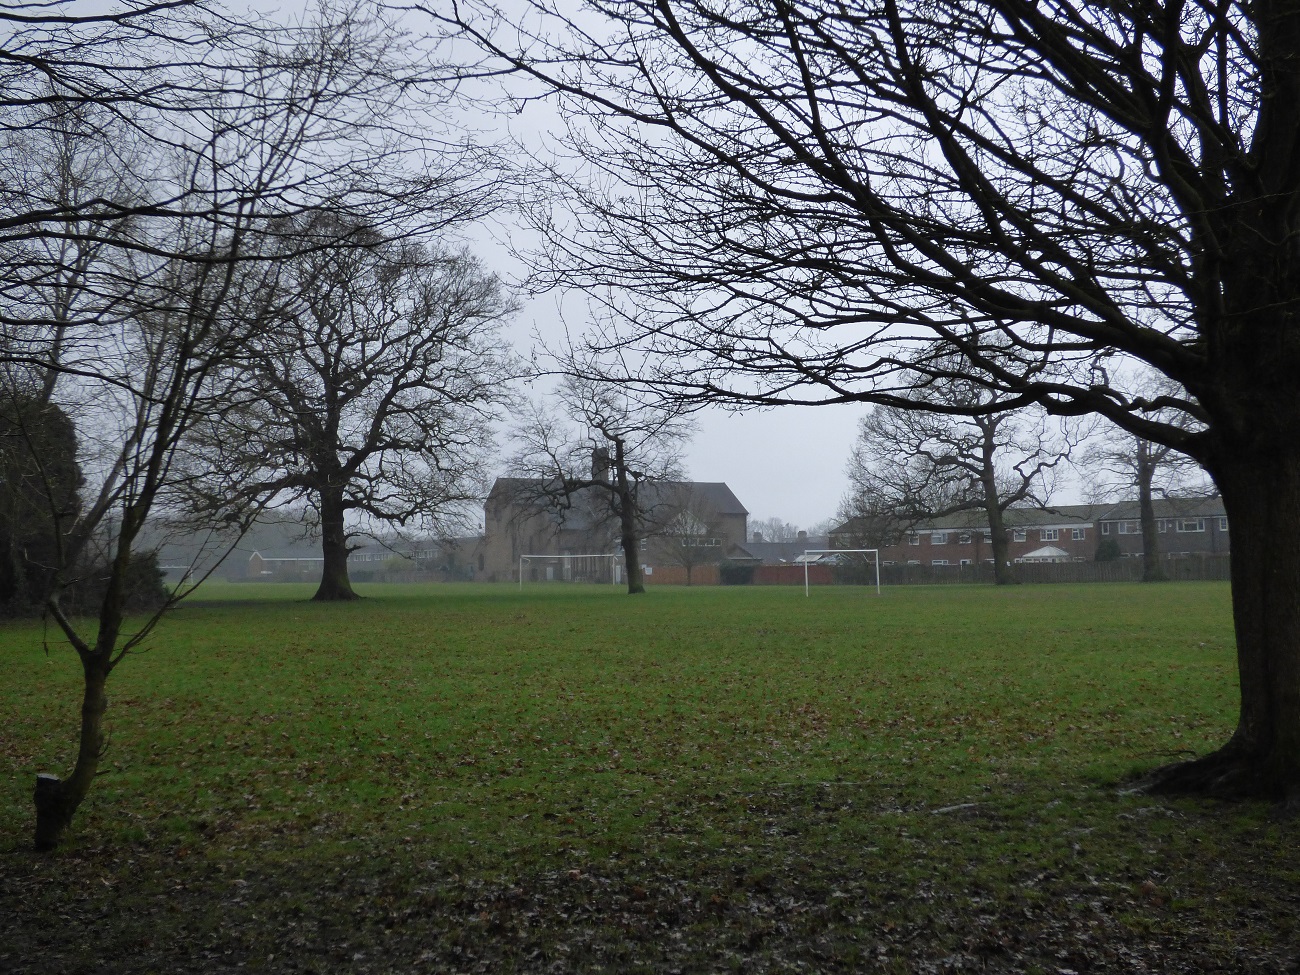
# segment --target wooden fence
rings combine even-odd
[[[1112,582],[1136,582],[1142,579],[1142,559],[1121,559],[1107,562],[1016,563],[1012,572],[1018,582],[1029,584]],[[993,568],[989,565],[947,566],[907,565],[881,565],[881,585],[993,584]],[[1179,581],[1229,581],[1229,556],[1206,554],[1163,559],[1162,566],[1168,579]],[[875,566],[847,566],[809,565],[808,580],[811,585],[875,585]],[[804,566],[791,564],[767,564],[754,567],[751,584],[803,586]],[[685,585],[686,569],[673,567],[657,567],[645,581],[649,584]],[[717,566],[696,566],[691,573],[694,585],[718,585],[721,581]]]

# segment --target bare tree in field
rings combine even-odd
[[[611,384],[584,381],[570,376],[561,382],[551,409],[540,407],[513,432],[521,447],[512,463],[512,472],[523,479],[533,497],[520,500],[545,504],[561,513],[579,504],[592,506],[594,515],[611,520],[624,557],[629,595],[645,592],[640,546],[645,538],[657,534],[676,513],[672,492],[661,490],[664,485],[682,479],[680,457],[693,430],[688,418],[677,408],[639,399],[627,390]]]
[[[56,532],[44,608],[78,656],[84,676],[77,758],[68,776],[40,775],[36,791],[36,847],[50,850],[60,842],[95,778],[105,746],[106,685],[111,672],[151,634],[160,614],[128,627],[126,593],[147,520],[161,510],[171,510],[195,475],[190,435],[201,420],[220,412],[233,392],[231,363],[267,323],[265,295],[287,248],[270,230],[296,214],[327,205],[343,217],[381,228],[416,221],[422,211],[443,213],[466,187],[465,175],[439,170],[415,134],[398,149],[398,110],[426,69],[403,66],[390,26],[358,9],[334,10],[291,30],[237,23],[194,2],[127,7],[88,17],[36,7],[0,18],[0,302],[0,381],[11,400],[27,391],[75,423],[78,459],[86,477],[73,512]],[[61,594],[89,570],[101,595],[90,618],[67,612]],[[51,504],[67,491],[51,476],[43,492]],[[42,460],[40,438],[27,438],[29,457]]]
[[[1137,498],[1143,549],[1143,581],[1161,581],[1166,578],[1160,557],[1160,537],[1154,506],[1156,496],[1168,497],[1191,492],[1195,496],[1204,496],[1212,491],[1204,472],[1193,458],[1164,443],[1157,443],[1134,434],[1111,428],[1102,439],[1083,454],[1081,472],[1094,497],[1100,500],[1115,501]],[[1169,390],[1149,381],[1146,391],[1149,399]]]
[[[850,481],[847,511],[891,515],[896,523],[910,527],[921,521],[963,512],[977,513],[988,528],[996,584],[1014,584],[1004,513],[1013,505],[1047,506],[1055,481],[1054,472],[1069,456],[1074,441],[1053,426],[1044,412],[1025,409],[1014,412],[997,411],[997,403],[975,384],[946,382],[942,391],[924,390],[949,405],[973,411],[947,414],[893,406],[877,406],[862,419],[847,470]],[[990,412],[972,412],[983,404]]]
[[[609,295],[607,329],[591,343],[658,357],[660,372],[635,375],[690,399],[756,404],[869,402],[912,407],[915,377],[962,378],[984,386],[1008,410],[1035,403],[1059,415],[1098,414],[1133,435],[1192,456],[1211,473],[1231,521],[1233,595],[1241,695],[1237,728],[1221,750],[1158,775],[1160,787],[1228,795],[1264,793],[1300,803],[1300,478],[1300,327],[1300,236],[1294,232],[1300,189],[1295,132],[1300,131],[1300,8],[1293,4],[1156,0],[1110,4],[882,0],[865,6],[812,1],[625,0],[584,4],[580,23],[540,0],[528,16],[496,17],[491,9],[460,7],[458,27],[555,96],[572,122],[568,147],[588,169],[568,168],[567,197],[539,224],[551,245],[538,266],[552,283]],[[1136,362],[1171,380],[1176,393],[1149,398],[1127,377]]]
[[[501,283],[467,254],[413,241],[392,240],[328,213],[315,213],[276,231],[288,250],[267,287],[267,326],[250,338],[231,363],[240,390],[204,430],[209,446],[199,465],[223,472],[223,478],[201,478],[195,500],[201,508],[239,511],[252,504],[298,505],[305,500],[322,540],[323,572],[315,600],[353,600],[347,564],[353,534],[378,526],[416,526],[422,533],[451,527],[482,494],[493,419],[505,401],[513,364],[497,331],[515,306]]]

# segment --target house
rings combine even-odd
[[[830,533],[830,548],[879,548],[881,564],[906,564],[936,566],[993,565],[992,536],[982,511],[968,511],[917,523],[891,537],[884,538],[857,519],[849,519]],[[1004,513],[1009,561],[1088,561],[1094,557],[1099,536],[1092,506],[1079,505],[1042,509],[1007,509]]]
[[[323,557],[318,554],[314,556],[302,548],[284,548],[264,551],[256,549],[249,555],[244,566],[243,578],[252,581],[290,581],[294,582],[319,581],[323,566]]]
[[[1227,555],[1231,549],[1228,521],[1222,499],[1217,496],[1191,498],[1161,498],[1153,500],[1160,554],[1168,559],[1199,555]],[[1109,507],[1098,516],[1100,538],[1115,540],[1121,558],[1142,558],[1143,550],[1139,505],[1137,501],[1126,501]]]
[[[517,581],[521,555],[621,555],[618,521],[611,510],[608,493],[600,488],[585,488],[564,497],[537,479],[497,478],[485,502],[485,528],[481,578],[488,581]],[[724,482],[649,481],[638,487],[644,534],[640,544],[648,583],[687,574],[698,566],[715,565],[723,561],[758,561],[745,547],[748,512]],[[609,572],[594,560],[589,563],[579,561],[562,570],[563,578],[584,582],[588,574]],[[538,565],[534,571],[545,572],[547,567]]]
[[[805,531],[799,530],[795,540],[782,542],[766,540],[760,532],[754,532],[750,541],[744,547],[764,564],[793,564],[802,562],[805,552],[829,549],[831,545],[828,535],[810,535]]]
[[[349,578],[355,582],[435,582],[472,581],[480,577],[483,563],[483,539],[479,536],[454,538],[418,538],[412,539],[390,538],[361,545],[348,554]]]
[[[1003,513],[1010,561],[1028,563],[1093,561],[1103,540],[1116,539],[1122,558],[1137,558],[1142,556],[1142,536],[1137,501],[1103,505],[1068,505],[1049,508],[1009,508]],[[905,564],[935,566],[992,564],[991,535],[981,511],[970,511],[917,523],[884,539],[879,528],[852,518],[831,531],[829,548],[879,548],[882,564]],[[1221,500],[1217,498],[1161,499],[1155,502],[1162,555],[1172,558],[1198,554],[1226,554],[1229,550],[1228,524]]]

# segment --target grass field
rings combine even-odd
[[[1136,772],[1220,745],[1235,722],[1235,675],[1228,588],[1217,584],[898,588],[878,597],[862,589],[662,588],[632,599],[611,588],[365,587],[359,604],[312,605],[309,586],[211,586],[161,626],[144,652],[112,676],[106,766],[60,854],[43,858],[28,852],[34,772],[64,772],[73,752],[79,673],[72,654],[29,624],[0,629],[0,910],[12,929],[0,939],[0,972],[266,972],[1281,971],[1300,957],[1297,827],[1265,806],[1227,806],[1130,794],[1122,787]]]

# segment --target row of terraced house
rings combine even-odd
[[[1021,564],[1087,562],[1099,558],[1140,559],[1143,555],[1141,523],[1136,501],[1107,505],[1068,505],[1047,509],[1009,508],[1004,516],[1009,561]],[[882,565],[967,566],[992,565],[992,534],[981,520],[982,511],[964,513],[918,523],[895,539],[880,540],[866,523],[854,518],[838,526],[830,535],[830,548],[878,547]],[[1229,554],[1230,532],[1222,501],[1218,497],[1158,499],[1154,503],[1160,557],[1168,559]]]

